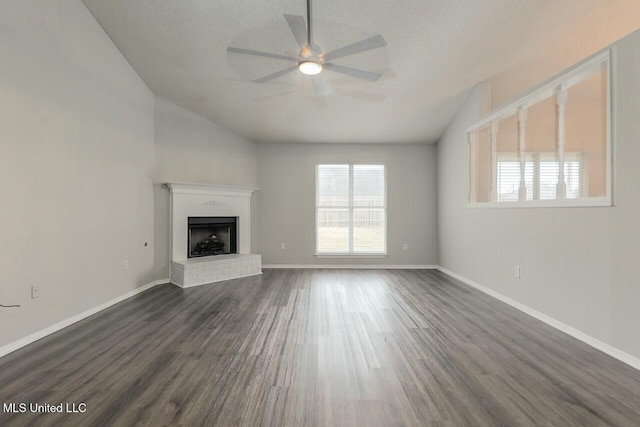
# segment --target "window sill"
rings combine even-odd
[[[370,259],[376,259],[385,258],[389,255],[386,253],[369,253],[371,254],[363,253],[334,253],[336,254],[328,253],[316,253],[315,256],[317,258],[335,259],[344,258],[355,259],[353,258]]]
[[[560,208],[593,207],[610,207],[614,206],[610,197],[593,197],[591,198],[556,200],[537,200],[501,202],[483,202],[467,203],[467,207],[476,209],[479,208]]]

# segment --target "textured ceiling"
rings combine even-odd
[[[621,10],[638,0],[325,0],[313,3],[315,40],[325,52],[376,34],[381,34],[387,41],[387,47],[334,61],[341,64],[385,73],[378,82],[369,83],[326,71],[322,73],[332,91],[326,96],[315,96],[308,77],[295,72],[265,84],[256,84],[251,80],[289,66],[287,62],[266,58],[243,57],[227,53],[225,48],[232,46],[297,56],[297,46],[282,14],[305,15],[304,0],[136,0],[82,0],[154,93],[256,142],[436,142],[458,110],[472,86],[514,65],[527,51],[571,32],[573,25],[613,7]]]

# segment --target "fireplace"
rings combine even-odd
[[[238,217],[188,217],[187,248],[188,258],[200,257],[227,254],[234,254],[238,253],[237,244]]]

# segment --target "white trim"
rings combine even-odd
[[[640,370],[640,359],[606,343],[594,338],[587,334],[523,304],[487,287],[443,267],[439,265],[438,270],[464,283],[525,313],[543,322],[548,325],[565,333],[606,354],[636,369]]]
[[[0,347],[0,357],[4,356],[45,337],[69,326],[91,316],[112,306],[147,290],[157,285],[169,283],[169,278],[165,279],[157,280],[137,288],[111,300],[47,327],[27,336]]]
[[[356,258],[367,259],[377,259],[389,257],[387,253],[361,253],[355,252],[353,253],[316,253],[313,255],[317,258],[334,259],[352,259]]]
[[[616,98],[617,96],[617,46],[614,46],[609,50],[610,54],[607,71],[608,75],[607,82],[607,96],[606,121],[607,130],[606,135],[607,139],[606,156],[606,186],[607,196],[611,206],[615,206],[615,192],[614,171],[615,165],[614,156],[615,152],[614,144],[616,140],[617,114],[618,103]]]
[[[250,187],[240,187],[234,186],[216,185],[197,183],[165,183],[173,194],[198,194],[215,195],[235,197],[251,197],[253,192],[259,190],[258,188]]]
[[[350,163],[349,168],[349,227],[349,252],[353,254],[354,246],[354,224],[355,220],[353,202],[354,204],[354,167]],[[316,242],[316,248],[318,248],[318,242]],[[385,248],[384,252],[386,252],[386,244]],[[383,166],[384,170],[387,168]],[[318,202],[316,199],[316,205]]]
[[[438,265],[395,265],[373,264],[347,264],[343,265],[337,264],[266,264],[261,267],[264,269],[438,269]]]
[[[588,207],[592,207],[596,208],[601,207],[612,207],[611,198],[607,197],[590,197],[592,198],[574,199],[566,199],[562,200],[558,199],[552,200],[539,200],[517,201],[489,202],[467,203],[467,207],[476,209],[489,208],[543,208],[558,207],[567,208]]]

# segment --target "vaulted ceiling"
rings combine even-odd
[[[414,142],[435,143],[464,101],[472,86],[513,66],[529,49],[550,44],[553,40],[578,30],[574,23],[600,16],[611,19],[611,7],[619,13],[637,0],[319,0],[312,3],[315,42],[326,51],[378,34],[385,38],[388,46],[335,61],[340,64],[383,73],[382,79],[373,83],[326,71],[322,74],[331,92],[325,96],[315,96],[309,77],[295,71],[263,85],[252,81],[291,65],[280,60],[227,53],[228,45],[297,57],[298,46],[282,14],[305,15],[305,0],[136,0],[82,0],[154,93],[256,142]]]

